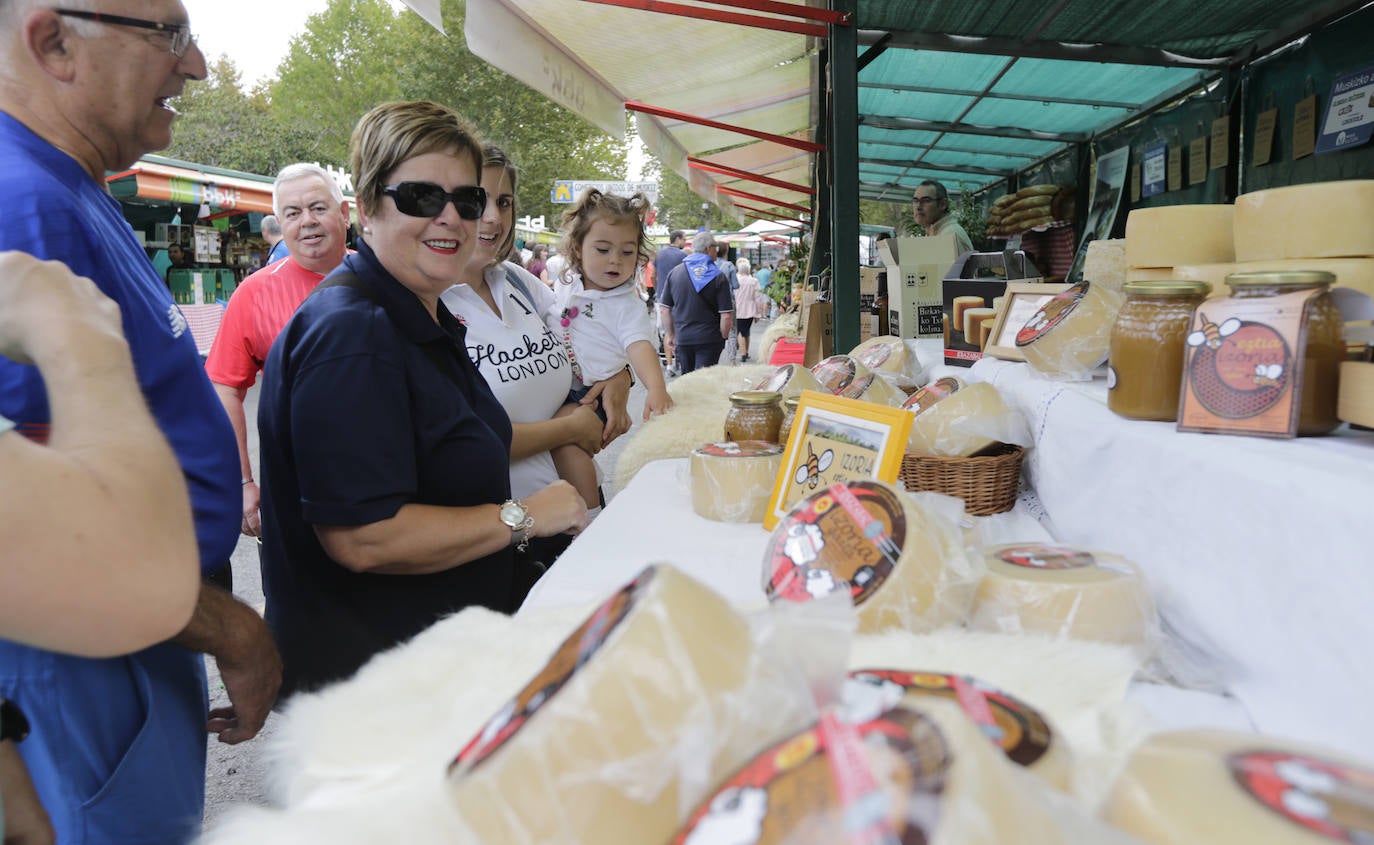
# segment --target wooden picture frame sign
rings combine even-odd
[[[1011,361],[1025,361],[1024,355],[1016,346],[1015,339],[1018,332],[1024,324],[1041,306],[1055,295],[1067,289],[1070,285],[1063,283],[1009,283],[1003,295],[1004,300],[993,324],[987,344],[983,351],[984,355]]]

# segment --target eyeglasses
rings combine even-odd
[[[923,206],[932,203],[938,202],[938,197],[913,197],[912,201],[914,205]]]
[[[406,181],[383,188],[383,193],[393,198],[398,211],[409,216],[422,217],[437,217],[442,213],[446,204],[452,202],[460,217],[465,220],[476,220],[482,216],[487,202],[487,192],[480,186],[461,186],[451,193],[434,183]]]
[[[170,53],[179,58],[183,57],[189,46],[196,41],[187,24],[162,22],[111,14],[78,10],[54,9],[57,15],[109,24],[151,30],[170,36]]]

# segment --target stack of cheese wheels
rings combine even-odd
[[[855,347],[848,355],[858,361],[870,370],[901,374],[907,371],[908,352],[903,339],[890,335],[884,335],[871,338]]]
[[[838,395],[848,398],[857,399],[891,407],[900,407],[907,398],[907,394],[893,385],[877,373],[872,372],[852,380],[849,385],[839,391]]]
[[[990,547],[983,552],[988,573],[979,585],[971,622],[974,628],[1001,633],[1037,633],[1070,638],[1118,643],[1140,648],[1147,648],[1159,626],[1154,602],[1137,564],[1117,555],[1059,545],[1037,544],[1013,544]]]
[[[1120,291],[1127,279],[1126,239],[1099,239],[1089,243],[1083,270],[1083,278],[1091,283]]]
[[[837,590],[847,590],[856,608],[859,629],[868,633],[893,628],[922,632],[965,621],[972,605],[974,590],[985,570],[965,550],[959,525],[919,505],[915,499],[894,485],[876,479],[834,484],[800,501],[776,526],[768,543],[763,564],[763,587],[770,601],[808,602]]]
[[[1023,188],[1014,193],[1005,195],[994,201],[988,213],[987,234],[992,237],[1009,237],[1057,221],[1071,221],[1074,217],[1073,188],[1055,185],[1036,185]]]
[[[1128,839],[1065,802],[1050,803],[1045,787],[1001,756],[953,703],[929,699],[917,705],[904,704],[867,720],[852,722],[828,710],[816,725],[762,751],[751,763],[723,784],[690,816],[686,825],[671,842],[675,845],[705,845],[709,843],[926,843],[930,845],[977,845],[1093,843],[1097,845],[1119,845]]]
[[[1060,790],[1069,789],[1072,772],[1072,754],[1042,713],[1002,690],[973,677],[935,672],[865,668],[850,672],[840,695],[847,717],[864,717],[871,712],[882,712],[903,703],[916,707],[932,697],[954,700],[979,729],[1010,761],[1026,768]]]
[[[1115,785],[1105,807],[1106,820],[1151,845],[1203,843],[1210,845],[1319,845],[1374,842],[1374,762],[1358,762],[1345,755],[1251,734],[1198,730],[1156,734],[1136,750]]]
[[[799,364],[786,364],[777,368],[775,372],[754,386],[754,390],[778,392],[785,398],[798,396],[805,390],[812,390],[824,392],[830,392],[820,384],[809,369]]]
[[[782,461],[782,446],[761,441],[708,443],[692,451],[690,458],[691,492],[693,511],[706,519],[731,523],[762,522]]]
[[[852,357],[845,355],[836,355],[821,360],[811,368],[811,372],[821,386],[822,390],[837,395],[861,377],[871,374],[869,369]]]
[[[1374,180],[1348,180],[1268,189],[1242,195],[1236,199],[1233,225],[1235,258],[1210,262],[1192,262],[1176,267],[1176,277],[1213,283],[1213,297],[1230,295],[1224,278],[1239,272],[1324,271],[1334,274],[1337,286],[1348,287],[1374,297],[1374,228],[1367,222],[1374,218]]]
[[[1236,251],[1233,234],[1233,224],[1236,208],[1227,204],[1177,205],[1133,209],[1127,217],[1125,247],[1127,266],[1125,281],[1157,281],[1177,278],[1174,268],[1184,265],[1235,261]]]
[[[996,418],[1003,418],[1011,412],[999,393],[991,384],[976,383],[953,391],[916,413],[908,438],[907,451],[944,457],[969,457],[994,446],[1000,441],[982,432],[994,427]],[[921,401],[914,394],[909,401],[908,409],[918,408]]]
[[[1337,415],[1341,420],[1369,427],[1374,427],[1374,363],[1349,361],[1341,363]]]
[[[1082,281],[1055,295],[1031,317],[1016,335],[1016,345],[1032,368],[1046,376],[1081,380],[1090,377],[1091,371],[1106,360],[1109,351],[1111,331],[1124,299],[1122,294],[1104,286]]]
[[[694,806],[712,787],[746,762],[756,748],[791,734],[815,718],[807,690],[751,638],[749,626],[716,592],[669,566],[656,564],[606,601],[558,648],[542,671],[485,726],[450,766],[449,786],[466,834],[455,842],[638,843],[666,841],[683,820],[683,808]]]

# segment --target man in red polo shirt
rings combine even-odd
[[[206,364],[207,372],[236,432],[242,473],[243,505],[242,533],[257,537],[262,533],[259,512],[260,490],[253,476],[248,453],[244,398],[263,366],[273,342],[295,310],[324,277],[341,263],[346,252],[348,212],[340,187],[329,173],[315,164],[297,163],[282,169],[274,182],[273,205],[289,252],[288,257],[250,274],[232,294]]]

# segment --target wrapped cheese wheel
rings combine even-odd
[[[948,395],[916,414],[908,438],[907,451],[946,457],[968,457],[997,444],[998,440],[985,432],[998,428],[994,418],[1003,418],[1011,412],[999,393],[991,384],[975,383]]]
[[[905,373],[907,364],[908,354],[905,344],[901,338],[889,334],[871,338],[855,347],[848,355],[858,361],[870,370],[894,373]]]
[[[965,621],[972,604],[974,589],[984,570],[966,554],[959,525],[925,508],[903,490],[880,480],[864,480],[834,484],[802,500],[777,524],[769,540],[763,564],[764,589],[769,599],[807,602],[837,590],[847,590],[856,608],[859,630],[873,633],[890,627],[922,632]]]
[[[915,413],[921,413],[950,394],[965,387],[965,382],[957,377],[953,376],[946,376],[930,382],[913,393],[903,402],[902,407]]]
[[[1107,821],[1152,845],[1206,844],[1211,845],[1323,845],[1374,842],[1374,763],[1356,761],[1345,755],[1252,734],[1197,730],[1156,734],[1136,750],[1116,782],[1103,812]]]
[[[1236,197],[1234,225],[1235,260],[1245,262],[1264,260],[1374,256],[1374,229],[1368,223],[1374,216],[1374,179],[1301,184],[1261,190]]]
[[[1341,420],[1369,427],[1374,427],[1374,363],[1350,361],[1341,362],[1337,414]]]
[[[824,391],[837,395],[857,379],[871,373],[869,369],[852,357],[845,355],[835,355],[822,360],[812,367],[811,371]]]
[[[823,387],[808,368],[798,364],[787,364],[779,367],[772,374],[755,385],[753,389],[761,391],[769,391],[781,393],[784,399],[798,395],[805,390],[814,390],[824,392],[831,392]]]
[[[1125,252],[1125,238],[1121,239],[1097,239],[1089,243],[1084,263],[1083,278],[1095,284],[1099,284],[1119,292],[1126,280],[1127,266]]]
[[[1119,643],[1139,647],[1147,646],[1159,628],[1155,605],[1138,566],[1121,556],[1060,545],[1016,544],[991,547],[984,552],[988,573],[978,587],[971,627],[1002,633],[1034,633],[1071,638]]]
[[[870,372],[851,381],[849,385],[839,391],[838,395],[848,398],[856,399],[899,408],[907,398],[905,392],[900,390],[876,373]]]
[[[888,710],[902,703],[916,708],[931,697],[953,700],[994,746],[998,747],[1010,761],[1026,768],[1057,788],[1067,790],[1071,782],[1072,756],[1066,745],[1055,733],[1042,713],[1006,692],[975,678],[944,673],[865,668],[851,672],[841,692],[841,701],[850,719]]]
[[[1122,295],[1105,287],[1084,281],[1074,285],[1053,297],[1031,317],[1016,335],[1016,346],[1035,370],[1046,375],[1074,379],[1090,379],[1091,371],[1107,359],[1111,331],[1123,301]]]
[[[782,446],[761,441],[708,443],[692,451],[690,458],[691,493],[694,512],[707,519],[724,522],[762,522],[782,460]]]
[[[756,646],[747,623],[713,590],[667,565],[650,567],[604,603],[554,653],[543,670],[500,711],[462,751],[449,769],[449,789],[465,831],[455,842],[638,843],[667,841],[690,807],[750,758],[753,749],[789,735],[815,717],[804,687]],[[789,711],[791,696],[777,697],[776,689],[795,689],[796,709]]]

